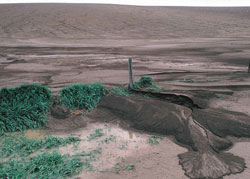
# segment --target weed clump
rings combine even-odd
[[[153,84],[153,79],[151,77],[147,76],[142,76],[138,82],[137,80],[134,84],[133,88],[138,90],[142,89],[147,90],[157,90],[161,89]]]
[[[102,129],[98,128],[99,129],[96,129],[94,133],[91,133],[88,137],[87,135],[88,141],[91,141],[97,138],[99,138],[105,135],[106,134],[104,134]]]
[[[148,143],[152,146],[160,144],[159,143],[158,139],[162,140],[164,138],[161,136],[150,136],[148,139],[147,143]]]
[[[123,169],[127,171],[130,170],[134,170],[135,166],[133,164],[129,164]]]
[[[139,79],[141,80],[139,81],[142,86],[145,87],[149,87],[153,85],[153,79],[151,77],[147,76],[143,76]]]
[[[0,136],[8,132],[21,131],[26,129],[30,129],[39,128],[43,127],[47,121],[45,115],[48,111],[50,107],[50,102],[52,98],[51,91],[47,88],[41,85],[35,84],[26,84],[15,88],[9,88],[5,87],[0,90]]]
[[[63,88],[60,92],[60,101],[62,105],[64,105],[70,109],[80,109],[78,110],[85,109],[90,110],[94,109],[97,104],[106,93],[106,90],[104,86],[103,86],[99,83],[95,83],[91,84],[74,84],[74,85]]]

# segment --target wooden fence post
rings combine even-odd
[[[133,83],[133,78],[132,65],[132,58],[129,58],[128,61],[129,77],[129,87],[132,88],[133,88],[134,84]]]

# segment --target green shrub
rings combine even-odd
[[[14,160],[12,159],[5,162],[1,162],[0,165],[0,178],[8,179],[8,178],[12,179],[13,178],[24,179],[28,178],[33,179],[43,179],[60,178],[64,178],[72,176],[79,174],[82,168],[83,164],[80,159],[79,156],[76,156],[62,155],[54,151],[55,152],[49,153],[44,153],[40,155],[31,158],[27,160],[20,160],[22,161]]]
[[[138,89],[138,90],[142,89],[147,90],[159,90],[160,88],[154,85],[153,84],[153,79],[151,77],[147,76],[142,76],[138,82],[137,80],[134,84],[134,89]]]
[[[151,77],[147,76],[142,76],[140,79],[140,84],[144,87],[149,87],[153,85],[153,79]]]
[[[36,84],[26,84],[15,88],[4,88],[0,89],[0,136],[6,132],[21,131],[25,129],[30,129],[39,128],[43,127],[47,120],[45,115],[48,111],[50,107],[50,101],[52,98],[50,90],[43,86]]]
[[[70,109],[83,109],[92,110],[97,104],[101,99],[104,95],[105,97],[106,90],[104,86],[103,86],[99,83],[94,83],[92,84],[74,84],[74,85],[63,88],[60,92],[60,101],[62,105],[64,105]]]

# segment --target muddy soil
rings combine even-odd
[[[202,108],[218,108],[219,111],[223,109],[242,113],[249,115],[250,94],[249,91],[250,86],[249,75],[247,71],[248,60],[246,56],[249,47],[243,39],[238,38],[230,39],[219,40],[215,39],[201,39],[193,42],[183,39],[181,44],[179,39],[178,44],[168,41],[158,41],[149,46],[147,44],[134,46],[122,46],[118,41],[114,41],[119,47],[56,47],[1,47],[1,70],[0,83],[1,87],[6,86],[13,87],[25,83],[40,83],[49,87],[56,95],[62,87],[76,83],[84,83],[101,82],[109,88],[120,86],[126,86],[128,82],[127,59],[132,56],[135,79],[139,79],[140,75],[150,75],[158,86],[164,88],[164,92],[178,95],[182,95],[192,99],[193,103]],[[82,121],[78,116],[69,122],[67,121],[62,123],[61,119],[53,119],[48,128],[56,134],[68,135],[72,133],[73,129],[77,132],[85,129],[87,125],[87,121]],[[135,173],[131,172],[120,172],[120,174],[108,173],[101,174],[97,173],[85,172],[86,175],[95,178],[101,177],[116,178],[145,177],[143,173],[148,171],[143,168],[138,167]],[[156,166],[162,170],[154,169],[158,178],[173,176],[175,174],[168,174],[161,171],[167,166],[162,162]],[[180,167],[177,155],[182,153],[175,154],[175,169],[177,178],[185,178],[184,172]],[[148,160],[149,154],[145,154],[142,165],[153,165],[152,160]],[[231,52],[232,47],[228,41],[235,43],[234,48],[242,52]],[[161,148],[167,144],[163,144],[154,147],[163,152],[159,155],[165,155]],[[239,156],[245,159],[247,167],[249,158],[244,154]],[[111,116],[102,116],[100,113],[100,117],[108,121]],[[250,172],[246,168],[241,175],[245,175]],[[135,157],[133,151],[127,158]],[[135,160],[143,159],[140,155]],[[239,59],[231,60],[237,55]],[[138,146],[138,151],[143,149]],[[170,146],[177,146],[174,143]],[[181,176],[176,173],[182,173]],[[198,115],[205,115],[202,113]]]
[[[204,111],[197,109],[195,117],[207,130],[211,130],[211,116],[216,118],[227,110],[235,115],[244,116],[243,123],[250,123],[245,115],[250,116],[250,77],[247,71],[250,50],[249,21],[249,8],[237,9],[202,9],[176,8],[167,10],[163,8],[132,8],[111,6],[104,11],[100,11],[100,5],[95,12],[90,6],[84,12],[81,7],[73,5],[68,8],[63,4],[57,9],[50,5],[38,6],[32,5],[28,7],[22,6],[1,5],[0,13],[1,17],[0,24],[0,87],[13,87],[26,83],[39,83],[48,86],[56,95],[61,88],[74,83],[86,83],[101,82],[108,88],[128,85],[127,59],[132,56],[135,81],[139,79],[141,75],[149,75],[155,80],[155,84],[164,89],[164,93],[186,96]],[[117,162],[121,162],[119,156],[123,157],[125,161],[123,165],[131,163],[135,165],[135,171],[127,171],[121,170],[117,173],[109,172],[105,173],[84,171],[79,178],[105,178],[109,179],[126,178],[176,178],[181,179],[187,177],[179,162],[178,155],[193,150],[191,145],[184,144],[170,136],[166,136],[159,144],[152,147],[146,142],[149,135],[156,135],[158,131],[152,131],[147,128],[137,131],[134,126],[130,127],[114,114],[99,111],[99,120],[90,117],[76,116],[69,117],[70,121],[63,119],[55,119],[49,116],[50,122],[47,127],[46,133],[63,136],[73,135],[81,135],[83,139],[96,128],[110,128],[112,135],[117,135],[120,141],[115,144],[103,146],[104,153],[99,164],[103,170],[112,168]],[[249,141],[236,138],[232,141],[234,145],[226,151],[245,160],[245,167],[243,172],[236,175],[230,175],[223,177],[228,179],[241,178],[245,179],[250,178],[250,162]],[[226,136],[229,129],[220,124],[218,129],[212,132],[221,137]],[[98,142],[82,142],[82,148],[94,148],[98,146]],[[178,106],[188,112],[192,110],[186,106],[171,103],[171,105]],[[133,131],[137,137],[131,138],[128,131]],[[111,22],[112,17],[115,11],[118,17]],[[120,151],[120,147],[127,144],[126,149]],[[80,17],[89,20],[89,23],[83,22]],[[64,150],[72,153],[72,147]],[[89,14],[95,18],[89,19]],[[160,100],[158,104],[166,103]],[[217,126],[212,126],[213,130]],[[234,127],[229,130],[234,131]],[[220,133],[221,129],[225,133]]]

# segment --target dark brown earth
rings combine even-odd
[[[112,111],[121,120],[134,119],[127,122],[134,128],[164,134],[174,135],[178,144],[188,144],[189,152],[179,155],[180,162],[187,175],[192,178],[204,176],[217,177],[231,173],[241,172],[245,166],[250,167],[250,152],[242,149],[237,150],[237,154],[244,150],[242,156],[246,162],[241,158],[231,154],[219,152],[232,145],[227,136],[249,137],[250,93],[250,80],[247,71],[250,49],[250,8],[205,8],[163,7],[143,7],[103,5],[37,4],[19,4],[15,5],[0,5],[0,87],[8,86],[13,87],[25,83],[39,83],[48,86],[56,95],[62,87],[76,83],[83,83],[102,82],[106,87],[127,86],[128,80],[127,59],[133,56],[133,66],[136,80],[142,75],[150,75],[158,86],[164,88],[164,93],[182,95],[181,99],[189,99],[202,109],[190,107],[190,103],[184,105],[178,101],[170,101],[155,99],[134,101],[128,99],[107,97],[100,104],[97,109],[101,118],[108,120],[111,116],[103,114],[110,110],[100,111],[101,106],[113,106],[107,100],[115,100],[119,105],[114,106]],[[69,132],[76,128],[81,128],[87,125],[85,118],[70,116],[71,120],[50,118],[50,122],[47,127],[52,130]],[[216,161],[221,170],[211,173],[216,168],[199,168],[204,161],[200,158],[205,158],[210,162],[203,166],[207,166]],[[250,178],[250,171],[246,169],[236,177]],[[205,150],[200,146],[198,141],[204,141]],[[134,178],[130,175],[122,175],[121,178]],[[117,107],[122,108],[120,113],[127,113],[121,116],[118,112]],[[160,179],[166,177],[161,170]],[[146,172],[149,177],[152,171],[140,170]],[[119,176],[112,176],[108,175],[107,178],[116,178]],[[159,165],[162,170],[167,166]],[[192,113],[192,119],[186,116]],[[153,125],[155,118],[159,122]],[[193,166],[199,170],[190,170]],[[187,158],[195,159],[187,162]],[[177,131],[182,129],[185,133]],[[182,111],[185,117],[181,117]]]
[[[220,152],[231,146],[232,144],[230,140],[226,139],[227,136],[246,137],[250,137],[250,120],[249,116],[239,113],[214,109],[193,109],[167,102],[156,100],[155,99],[131,98],[110,95],[102,99],[95,112],[97,116],[96,119],[101,117],[97,115],[104,111],[108,111],[119,117],[121,119],[130,122],[130,127],[144,131],[153,132],[158,134],[173,135],[178,142],[191,147],[191,151],[179,155],[180,163],[185,171],[185,174],[191,178],[218,178],[227,175],[242,172],[246,166],[243,158],[227,153]]]

